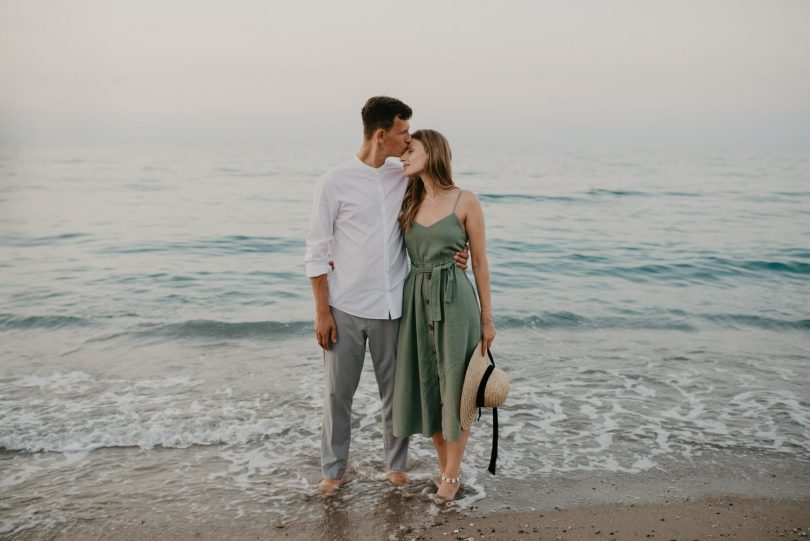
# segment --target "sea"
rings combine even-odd
[[[276,534],[322,515],[325,503],[318,496],[323,359],[313,335],[314,304],[302,260],[314,186],[322,173],[353,154],[349,147],[341,150],[251,148],[157,149],[0,149],[0,538],[41,538],[87,525],[108,533],[155,517],[192,525],[207,521],[266,521]],[[499,412],[498,475],[487,473],[492,433],[491,415],[485,411],[473,428],[462,471],[464,486],[456,506],[461,510],[490,505],[513,488],[541,507],[588,500],[589,494],[550,490],[569,481],[663,479],[662,489],[687,475],[719,490],[738,479],[742,493],[789,487],[793,495],[808,497],[810,441],[810,151],[563,151],[454,149],[455,183],[477,194],[484,208],[497,336],[491,352],[511,380],[510,396]],[[379,398],[369,357],[354,401],[349,483],[329,509],[384,513],[394,500],[415,517],[437,512],[426,497],[436,465],[429,439],[413,436],[410,454],[411,487],[397,490],[379,480],[384,472]]]

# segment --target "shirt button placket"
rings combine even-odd
[[[382,173],[378,170],[375,176],[375,183],[378,190],[380,214],[379,218],[381,231],[383,232],[382,239],[383,267],[383,277],[388,316],[388,318],[392,318],[392,301],[390,298],[390,290],[391,288],[389,274],[389,259],[388,246],[389,232],[386,227],[386,223],[387,209],[385,203],[384,193],[382,185]]]

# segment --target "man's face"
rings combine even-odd
[[[393,126],[390,130],[382,132],[382,145],[387,157],[400,156],[408,147],[411,141],[410,130],[410,121],[395,117]]]

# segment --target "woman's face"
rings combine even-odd
[[[412,177],[418,176],[425,171],[427,160],[427,153],[422,142],[413,138],[407,148],[400,158],[405,169],[404,172],[405,176]]]

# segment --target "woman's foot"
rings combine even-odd
[[[454,500],[460,487],[460,474],[458,477],[452,478],[442,475],[441,478],[442,481],[437,492],[431,499],[436,503],[442,504]]]

